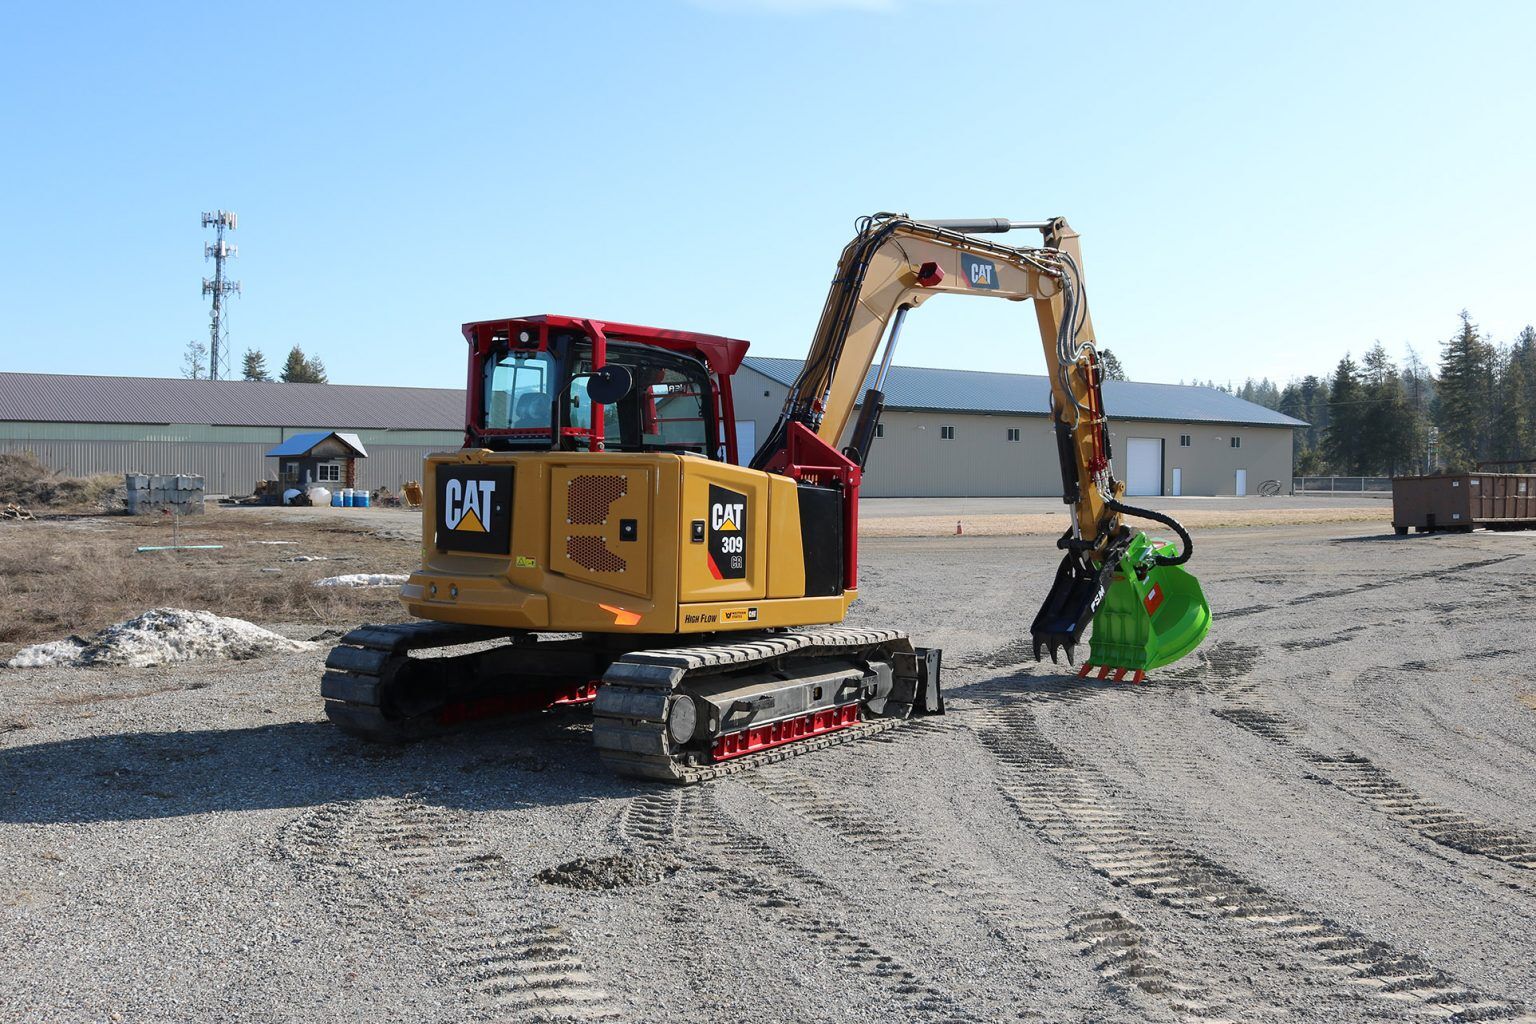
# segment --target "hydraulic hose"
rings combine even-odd
[[[1110,498],[1106,504],[1111,510],[1130,516],[1162,523],[1172,529],[1180,539],[1181,551],[1175,556],[1171,557],[1159,555],[1154,556],[1156,564],[1162,566],[1178,566],[1188,561],[1193,551],[1193,542],[1187,531],[1172,517],[1156,511],[1130,506]]]

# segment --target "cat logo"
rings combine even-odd
[[[964,282],[972,289],[995,290],[1000,287],[994,262],[963,254],[961,260]]]
[[[707,567],[715,580],[745,579],[746,561],[747,497],[743,494],[715,485],[709,485],[709,541],[706,553]]]
[[[436,468],[436,543],[439,548],[493,554],[506,554],[510,546],[511,506],[513,476],[511,467],[475,465],[441,465]]]
[[[744,503],[735,503],[731,504],[713,503],[711,514],[711,525],[713,529],[725,532],[739,532],[740,528],[736,523],[743,518]]]
[[[445,486],[443,519],[447,529],[469,532],[487,533],[485,522],[492,508],[491,500],[496,488],[495,480],[449,479]]]

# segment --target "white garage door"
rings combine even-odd
[[[1127,472],[1126,476],[1127,494],[1135,496],[1162,495],[1163,439],[1129,437],[1127,441]]]
[[[738,464],[745,465],[749,463],[755,453],[756,448],[755,427],[755,420],[737,421],[736,428],[736,433]]]

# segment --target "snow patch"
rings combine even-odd
[[[65,640],[41,643],[24,648],[7,662],[8,668],[35,668],[74,663],[88,644],[75,636]]]
[[[74,638],[25,647],[6,663],[9,668],[27,668],[66,665],[107,665],[137,667],[206,658],[245,659],[314,648],[312,643],[292,640],[240,619],[223,617],[207,612],[159,607],[125,622],[110,626],[86,640]]]
[[[323,578],[315,581],[314,585],[318,587],[351,587],[356,588],[371,587],[397,586],[407,582],[408,576],[403,574],[356,573]]]

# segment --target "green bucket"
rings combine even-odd
[[[1179,566],[1156,565],[1154,555],[1172,556],[1177,553],[1175,546],[1137,534],[1121,560],[1120,567],[1092,621],[1089,664],[1103,668],[1144,671],[1168,665],[1194,652],[1206,636],[1211,624],[1211,611],[1196,578]]]

